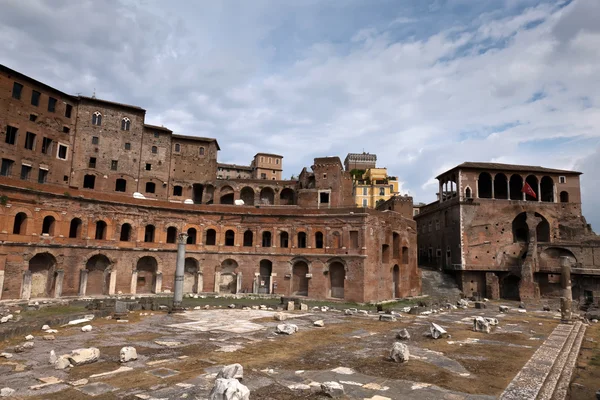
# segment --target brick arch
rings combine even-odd
[[[32,231],[35,220],[33,216],[33,212],[27,208],[23,207],[11,207],[6,214],[4,218],[5,224],[5,229],[9,234],[13,234],[14,225],[17,214],[22,213],[26,214],[26,223],[24,231],[19,233],[20,236],[27,235],[31,235]]]
[[[323,270],[324,272],[328,272],[331,264],[337,262],[341,263],[344,267],[344,270],[347,274],[348,270],[348,265],[346,261],[339,257],[333,257],[329,259],[324,263],[324,268]]]
[[[162,273],[163,269],[163,262],[161,258],[157,253],[153,252],[143,252],[145,253],[139,255],[135,257],[132,263],[132,270],[136,269],[139,261],[144,257],[150,257],[155,259],[157,264],[156,273],[157,274]]]
[[[54,257],[56,261],[56,265],[57,269],[61,269],[57,267],[64,264],[64,255],[58,251],[50,248],[47,248],[42,250],[26,254],[23,257],[23,264],[24,266],[23,271],[26,271],[28,269],[28,265],[30,260],[37,255],[46,253]]]
[[[13,217],[20,212],[24,212],[27,216],[28,218],[32,218],[33,212],[28,208],[20,206],[16,206],[18,207],[11,207],[6,214],[7,216],[11,216]]]
[[[107,258],[110,262],[110,264],[109,268],[113,268],[117,263],[117,258],[108,254],[106,254],[106,250],[95,250],[91,252],[82,257],[84,261],[85,264],[88,260],[97,255],[101,255],[107,257]]]
[[[308,259],[305,257],[301,256],[297,256],[293,258],[288,262],[289,266],[288,269],[289,267],[288,273],[291,273],[292,271],[293,266],[298,262],[304,262],[306,263],[308,267],[309,273],[312,273],[312,262]]]

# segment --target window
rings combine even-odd
[[[216,231],[213,229],[209,229],[206,231],[205,240],[205,244],[208,245],[216,245]]]
[[[66,126],[63,126],[63,133],[70,133],[70,128]]]
[[[362,191],[363,195],[366,196],[368,195],[368,188],[364,187]]]
[[[65,113],[65,117],[70,118],[71,118],[72,109],[72,105],[68,104],[66,104]]]
[[[283,248],[287,248],[289,244],[289,236],[288,232],[284,232],[286,231],[280,233],[280,247]]]
[[[35,114],[30,114],[29,117],[29,121],[34,122],[37,120],[38,116]]]
[[[55,112],[56,108],[57,99],[53,98],[54,97],[49,97],[48,104],[48,111],[51,112]]]
[[[39,170],[38,179],[38,183],[42,184],[45,183],[46,183],[47,179],[48,171],[45,169],[40,168]]]
[[[42,143],[42,152],[43,154],[47,154],[51,153],[52,141],[52,139],[45,137],[44,136]]]
[[[467,198],[471,198],[472,196],[471,190],[468,186],[465,190],[465,197]]]
[[[196,240],[197,230],[194,228],[189,228],[187,232],[188,235],[187,244],[196,244]]]
[[[34,150],[35,146],[35,141],[36,135],[30,132],[28,132],[26,133],[25,144],[25,149],[32,150]]]
[[[127,150],[131,150],[131,143],[125,143],[124,147],[126,151]]]
[[[88,165],[89,168],[96,168],[96,158],[94,157],[90,157]]]
[[[156,130],[154,133],[154,137],[157,138],[159,138],[159,134]]]
[[[145,228],[144,242],[154,242],[154,238],[155,228],[153,225],[147,225]]]
[[[380,188],[379,192],[379,196],[385,196],[385,188]]]
[[[435,228],[436,230],[440,230],[440,222],[441,221],[437,220],[435,222]]]
[[[20,178],[23,180],[29,180],[31,175],[32,167],[28,165],[22,165],[21,169],[21,173]]]
[[[177,239],[177,228],[172,226],[167,228],[167,232],[166,243],[170,243],[172,244],[176,243]]]
[[[16,142],[18,129],[14,127],[7,125],[6,136],[5,141],[6,143],[11,145],[15,145]]]
[[[120,192],[126,192],[126,188],[127,182],[125,179],[121,178],[117,179],[116,178],[115,187],[115,191]]]
[[[566,183],[566,176],[559,176],[559,183],[562,184]]]
[[[152,165],[150,163],[146,163],[145,166],[145,170],[150,171],[152,169]]]
[[[428,226],[428,231],[431,232],[432,230],[432,223],[433,222],[429,221]]]
[[[225,246],[234,246],[235,242],[235,232],[232,230],[227,230],[225,233]]]
[[[93,113],[92,118],[92,125],[101,126],[102,118],[102,114],[99,112],[97,111]]]
[[[243,246],[246,247],[251,247],[253,244],[253,232],[250,230],[248,230],[244,232],[243,239]]]
[[[91,175],[89,174],[84,176],[83,187],[84,188],[90,189],[94,189],[95,183],[95,175]]]
[[[276,159],[276,164],[278,165],[280,160],[278,159]]]
[[[173,196],[182,196],[182,186],[174,186],[173,189]]]
[[[351,231],[349,232],[350,240],[350,244],[352,249],[358,249],[359,245],[359,232],[357,231]]]
[[[318,248],[323,248],[324,246],[324,237],[322,232],[316,232],[315,237],[315,247]]]
[[[32,93],[31,100],[31,104],[38,107],[41,94],[40,92],[33,90]]]
[[[319,194],[320,203],[322,204],[328,204],[329,202],[329,197],[330,193],[328,192],[322,192],[320,193]]]
[[[436,250],[436,257],[439,258],[441,257],[442,253],[440,248],[439,248],[437,249]]]
[[[2,159],[2,163],[0,173],[1,176],[10,176],[14,162],[13,160],[7,159]]]
[[[327,179],[327,173],[323,173],[323,179]]]
[[[175,145],[175,152],[180,152],[180,145],[181,144],[177,143]]]
[[[54,235],[55,218],[51,216],[46,216],[43,220],[42,230],[42,234],[50,235]]]
[[[261,179],[267,179],[266,173],[261,173]]]
[[[92,144],[94,145],[98,145],[99,143],[99,137],[95,136],[93,136],[92,139]]]
[[[118,161],[116,160],[111,160],[111,170],[117,170],[118,168]]]
[[[151,151],[153,154],[156,154],[158,149],[157,150],[157,146],[152,146]]]
[[[131,233],[132,229],[131,225],[129,223],[125,223],[121,226],[120,239],[118,240],[123,241],[130,241],[131,237]]]
[[[362,202],[362,206],[364,207],[368,207],[368,199],[363,199]]]
[[[147,182],[146,185],[146,193],[155,193],[155,183],[151,182]]]
[[[24,86],[16,82],[13,83],[12,97],[15,99],[20,100],[23,87]]]
[[[204,147],[200,147],[199,150],[199,154],[200,156],[204,156],[205,152],[205,151]]]
[[[63,181],[66,182],[68,182],[69,181],[69,177],[66,175],[63,176]]]
[[[298,241],[297,246],[299,248],[306,248],[306,233],[303,232],[299,232],[297,238]]]
[[[271,232],[267,231],[264,231],[262,235],[262,247],[270,247],[272,246],[272,242],[271,238],[272,238]]]
[[[106,234],[107,226],[106,222],[102,221],[97,221],[96,224],[95,240],[105,240],[106,238]]]
[[[25,213],[21,212],[15,216],[13,227],[13,234],[24,234],[26,233],[27,221],[27,216]]]
[[[78,218],[73,218],[70,223],[69,236],[69,238],[77,238],[80,236],[82,224],[82,220]]]
[[[124,117],[121,122],[121,130],[128,131],[130,130],[130,126],[131,122],[129,118],[125,117]]]

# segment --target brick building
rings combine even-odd
[[[439,183],[438,200],[420,208],[419,214],[415,216],[418,232],[419,264],[445,270],[454,274],[463,292],[468,295],[478,294],[490,298],[524,299],[545,296],[560,296],[560,264],[567,262],[571,267],[574,299],[589,301],[600,298],[600,238],[594,234],[582,215],[579,172],[531,166],[466,162],[436,177]],[[522,192],[525,182],[533,189],[535,197]]]
[[[281,180],[282,156],[264,153],[255,155],[251,178],[218,179],[217,153],[220,149],[216,139],[174,134],[170,129],[146,124],[144,108],[83,96],[71,96],[0,65],[0,155],[3,161],[0,176],[0,299],[9,299],[133,293],[158,293],[173,289],[177,234],[188,233],[185,284],[186,292],[270,293],[360,301],[372,301],[420,294],[420,281],[416,253],[416,224],[411,217],[394,211],[381,212],[354,207],[351,179],[338,157],[316,158],[310,169],[304,168],[298,180]],[[237,199],[245,200],[243,206],[233,205]]]

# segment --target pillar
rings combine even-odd
[[[161,273],[157,273],[156,275],[154,293],[156,294],[160,293],[162,290],[162,284],[163,274]]]
[[[136,294],[137,290],[137,279],[138,271],[133,269],[132,274],[130,288],[130,293],[132,294]]]
[[[488,272],[485,274],[486,284],[486,297],[491,300],[496,300],[500,298],[499,285],[499,280],[497,275],[493,272]]]
[[[269,284],[269,294],[273,294],[274,283],[274,279],[277,275],[277,273],[272,273],[270,277]]]
[[[476,198],[479,198],[479,192],[478,177],[475,181],[476,185]]]
[[[87,283],[88,275],[88,270],[84,269],[83,269],[81,270],[80,271],[80,277],[79,292],[79,296],[85,296],[86,294]]]
[[[492,199],[495,199],[495,177],[492,177],[491,181],[491,185]]]
[[[196,283],[196,293],[200,293],[203,292],[203,275],[201,272],[197,272]]]
[[[220,271],[215,271],[214,291],[215,293],[219,293],[220,283],[220,278],[221,274]]]
[[[560,256],[561,274],[561,286],[562,290],[561,305],[561,322],[568,323],[572,318],[572,299],[571,276],[571,264],[569,258],[564,256]]]
[[[538,179],[538,184],[537,197],[537,201],[540,202],[541,202],[541,179]]]
[[[108,294],[110,295],[114,295],[116,290],[116,282],[117,272],[115,269],[111,269],[109,278],[109,283]]]
[[[4,279],[5,272],[4,270],[0,270],[0,300],[2,299],[2,295],[4,288],[3,289]]]
[[[260,273],[254,273],[255,277],[253,281],[253,288],[252,290],[253,294],[258,294],[258,291],[260,283]]]
[[[241,292],[242,286],[242,272],[238,272],[236,278],[237,278],[236,285],[236,294]]]
[[[62,293],[63,284],[64,276],[64,270],[57,270],[56,274],[55,285],[54,293],[54,297],[57,298],[61,297]]]
[[[508,194],[507,196],[508,200],[511,200],[510,189],[510,177],[507,177],[507,194]]]
[[[31,296],[32,275],[30,270],[27,270],[23,272],[22,286],[21,291],[21,299],[29,300]]]
[[[174,292],[173,307],[175,309],[181,308],[183,297],[184,276],[185,254],[185,248],[187,241],[188,235],[185,233],[179,233],[177,243],[178,243],[175,276]]]

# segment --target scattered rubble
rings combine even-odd
[[[277,321],[283,321],[287,319],[287,315],[283,313],[278,313],[274,314],[274,319]]]
[[[229,379],[219,378],[215,380],[215,384],[209,396],[209,400],[249,400],[250,392],[248,388],[242,384],[236,379]]]
[[[90,325],[86,325],[81,328],[82,333],[83,332],[88,332],[92,331],[92,326]]]
[[[130,346],[127,346],[120,349],[120,362],[123,363],[134,360],[137,360],[137,352],[135,348]]]
[[[314,322],[313,325],[317,327],[324,327],[324,321],[322,320],[318,320]]]
[[[479,316],[474,318],[473,323],[473,331],[478,332],[486,333],[490,333],[491,329],[491,327],[489,323],[485,318]]]
[[[508,313],[510,309],[510,307],[501,305],[499,307],[499,311],[502,313]]]
[[[281,325],[277,325],[276,332],[276,333],[283,334],[291,335],[298,331],[298,326],[293,324],[279,324]]]
[[[436,324],[432,322],[430,324],[430,333],[432,338],[437,339],[438,339],[444,335],[447,334],[447,331],[437,324]]]
[[[406,328],[404,328],[397,332],[396,337],[397,339],[405,341],[410,340],[410,335]]]
[[[234,379],[243,380],[243,366],[238,363],[224,366],[218,374],[216,378],[218,379],[222,378],[227,379]]]
[[[11,388],[7,387],[3,387],[5,388],[0,389],[0,397],[8,397],[12,396],[15,392],[15,390]]]
[[[342,386],[339,382],[332,381],[328,381],[330,382],[325,382],[321,384],[321,392],[325,395],[332,398],[339,398],[345,395],[343,384]]]
[[[25,338],[25,340],[30,341],[34,340],[34,336],[32,335],[27,335]]]
[[[395,342],[390,353],[390,358],[394,361],[398,363],[404,363],[408,361],[409,359],[409,351],[407,346],[406,345],[399,342]]]
[[[379,317],[379,321],[392,322],[398,321],[394,315],[388,314],[380,314]]]
[[[81,365],[92,363],[98,361],[99,357],[100,357],[100,353],[99,349],[94,347],[84,348],[73,350],[69,356],[68,354],[68,358],[71,363],[76,366]]]

